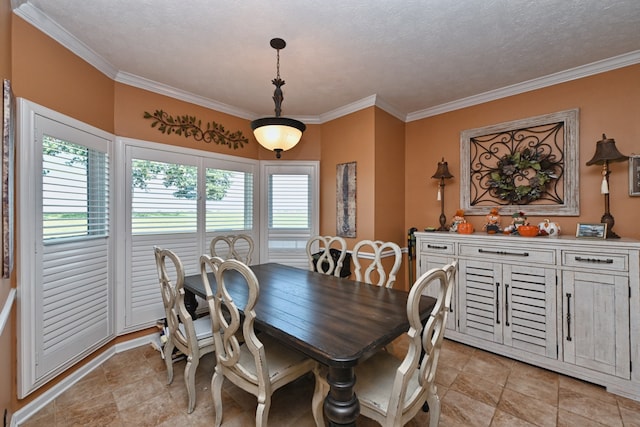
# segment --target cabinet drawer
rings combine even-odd
[[[460,244],[460,255],[474,258],[475,259],[485,259],[497,262],[509,260],[530,263],[534,263],[555,264],[555,251],[551,249],[547,250],[535,248],[536,249],[512,247],[506,247],[498,248],[497,246],[489,247],[484,245]]]
[[[455,244],[451,242],[434,241],[426,240],[420,240],[420,252],[425,253],[452,254],[454,254],[454,250]]]
[[[562,264],[566,266],[577,267],[582,267],[592,269],[603,270],[628,271],[628,254],[613,253],[605,254],[601,252],[567,251],[562,251]]]

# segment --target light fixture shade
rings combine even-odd
[[[269,150],[276,151],[277,155],[281,151],[285,151],[291,149],[299,142],[306,127],[303,123],[296,120],[282,117],[268,117],[255,120],[251,122],[251,127],[258,142],[265,148]]]
[[[602,140],[596,142],[596,151],[592,159],[587,162],[586,165],[591,165],[595,164],[602,165],[605,161],[612,162],[627,160],[628,156],[622,154],[618,150],[615,144],[615,140],[611,138],[607,138],[605,134],[602,134]]]

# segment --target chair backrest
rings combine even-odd
[[[407,311],[410,327],[407,333],[409,340],[407,353],[397,370],[389,404],[387,419],[400,419],[399,415],[406,409],[418,405],[422,406],[425,396],[434,383],[436,371],[452,294],[451,288],[455,278],[457,263],[455,262],[442,268],[435,268],[428,271],[418,278],[410,291],[407,303]],[[431,286],[437,286],[437,294],[436,303],[425,325],[420,318],[419,305],[425,289]],[[411,395],[407,395],[407,386],[414,375],[418,371],[418,387],[412,391]]]
[[[324,274],[329,275],[333,274],[334,276],[339,277],[342,270],[347,252],[347,246],[346,242],[342,237],[336,236],[313,236],[307,241],[306,249],[310,271],[317,271]],[[336,262],[332,256],[331,249],[340,251]],[[316,242],[318,245],[318,251],[313,253]]]
[[[186,308],[184,301],[185,290],[184,289],[184,268],[180,259],[173,251],[154,246],[154,251],[156,263],[168,330],[175,346],[185,354],[191,354],[191,349],[198,349],[197,338],[193,320]],[[180,323],[184,325],[180,329]]]
[[[255,313],[254,308],[259,296],[259,287],[257,278],[251,269],[245,264],[237,260],[231,259],[224,260],[201,255],[201,272],[210,308],[217,363],[222,365],[224,369],[252,384],[258,385],[260,389],[270,393],[270,382],[263,343],[257,337],[254,329]],[[225,279],[230,274],[239,274],[243,277],[247,287],[246,301],[234,301],[228,291]],[[252,360],[245,360],[240,358],[240,343],[237,336],[240,328],[247,348],[253,356]],[[216,280],[216,292],[212,292],[208,279],[208,272],[213,272]],[[243,311],[243,321],[240,315],[239,306]],[[234,286],[239,285],[235,281]]]
[[[219,257],[223,259],[235,259],[240,261],[247,265],[251,264],[254,247],[253,239],[249,235],[243,234],[236,234],[238,235],[217,236],[212,239],[210,243],[210,253],[212,257]]]
[[[370,284],[383,285],[388,288],[393,287],[396,279],[396,275],[400,268],[402,259],[401,249],[395,242],[387,242],[366,240],[362,240],[355,245],[352,251],[352,256],[356,278],[357,281],[363,281]],[[385,250],[389,250],[393,251],[393,264],[388,273],[385,271],[383,263],[383,255]],[[361,264],[363,259],[370,259],[371,261],[363,274]],[[372,276],[373,271],[377,272],[378,280],[374,283]]]

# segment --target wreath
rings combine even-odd
[[[489,170],[489,177],[488,184],[496,198],[516,204],[527,204],[533,201],[540,199],[545,192],[549,182],[557,178],[555,171],[554,164],[549,155],[526,147],[522,151],[504,155],[497,163],[495,168]]]

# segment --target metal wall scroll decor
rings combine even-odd
[[[521,206],[526,205],[529,215],[579,215],[578,170],[578,108],[555,113],[463,131],[461,135],[461,192],[460,203],[466,214],[485,214],[491,206],[512,206],[514,212],[521,210]]]
[[[234,149],[240,148],[249,142],[241,131],[230,132],[221,125],[213,121],[205,123],[207,127],[203,128],[202,121],[193,116],[185,115],[173,117],[162,110],[157,110],[152,114],[144,111],[144,119],[152,119],[151,127],[156,128],[164,134],[169,134],[184,135],[185,138],[192,137],[197,141],[203,141],[207,143],[214,143],[220,145],[224,145]]]
[[[343,237],[356,237],[356,162],[337,164],[336,173],[336,235]]]

